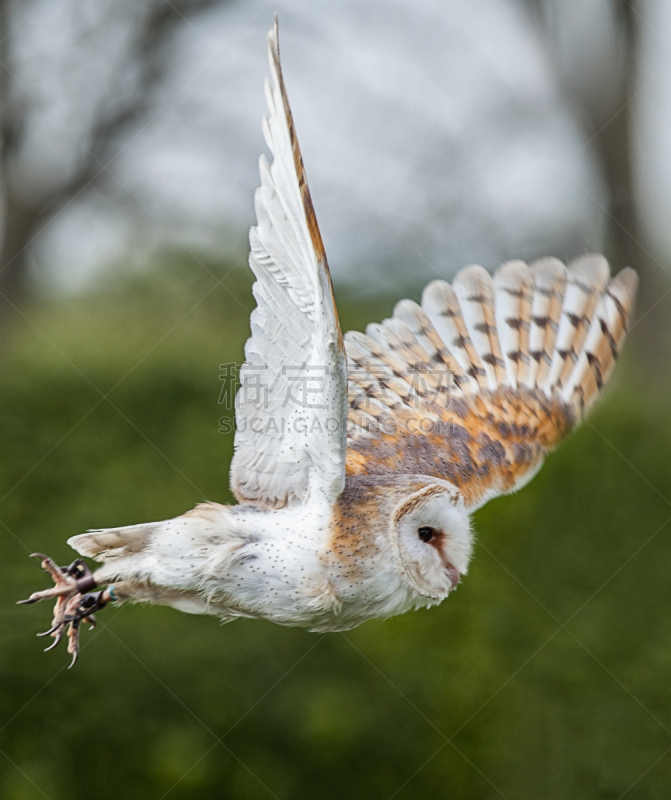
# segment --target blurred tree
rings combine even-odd
[[[76,290],[111,264],[144,261],[157,247],[187,249],[217,260],[243,258],[262,141],[258,121],[263,108],[264,38],[275,8],[281,17],[292,101],[297,115],[336,279],[378,292],[381,283],[413,289],[474,259],[491,266],[512,257],[536,258],[548,251],[566,259],[599,246],[602,212],[591,196],[604,200],[595,161],[557,88],[537,33],[513,0],[473,0],[468,4],[433,0],[411,5],[395,0],[372,3],[289,0],[227,0],[181,24],[178,18],[162,56],[160,84],[147,94],[145,111],[116,131],[109,170],[90,192],[74,193],[50,215],[30,253],[31,272],[47,284]],[[10,57],[12,71],[22,80],[16,96],[29,106],[30,130],[20,139],[30,155],[21,159],[22,194],[35,182],[44,185],[72,169],[73,134],[86,146],[101,97],[108,106],[136,80],[135,56],[127,56],[154,0],[83,5],[72,0],[43,0],[21,19],[15,12]]]
[[[60,3],[45,18],[54,24],[46,31],[44,12],[37,24],[31,24],[31,15],[38,4],[0,0],[0,173],[2,184],[2,240],[0,246],[0,330],[5,329],[10,307],[22,303],[28,287],[26,255],[30,244],[50,220],[82,193],[109,177],[107,168],[118,152],[122,135],[147,110],[149,98],[161,82],[169,62],[169,46],[178,28],[189,24],[194,15],[221,4],[225,0],[144,0],[120,3],[108,0],[83,8],[78,4]]]
[[[406,280],[414,263],[417,283],[474,258],[488,264],[513,256],[532,258],[548,251],[565,258],[600,244],[601,207],[608,205],[606,250],[616,269],[631,263],[643,276],[640,309],[647,312],[662,294],[664,271],[649,253],[651,248],[639,222],[633,188],[632,150],[634,102],[642,87],[638,71],[642,6],[620,0],[522,0],[537,23],[535,32],[516,0],[496,4],[499,22],[479,4],[445,4],[432,0],[405,13],[397,0],[389,0],[383,37],[376,27],[383,4],[370,6],[305,4],[298,0],[277,0],[295,35],[293,92],[300,103],[301,90],[309,94],[313,116],[303,123],[320,144],[310,159],[315,176],[336,174],[320,199],[324,225],[333,231],[332,261],[370,279]],[[79,223],[64,233],[59,257],[76,284],[77,245],[105,218],[107,239],[120,242],[121,259],[136,243],[130,236],[164,235],[164,246],[175,247],[175,219],[185,230],[213,228],[216,258],[223,240],[244,241],[228,233],[251,222],[249,197],[255,184],[263,34],[273,8],[243,0],[105,0],[84,6],[74,0],[0,0],[0,172],[3,231],[0,238],[0,325],[10,316],[10,304],[20,303],[28,290],[27,263],[36,260],[28,246],[45,228],[54,237],[39,237],[44,264],[58,249],[70,214],[84,211]],[[329,47],[328,68],[335,76],[327,94],[342,103],[340,134],[357,145],[344,147],[329,128],[332,106],[313,103],[323,87],[309,84],[316,51]],[[427,69],[417,54],[420,47],[431,47],[434,66],[415,87],[411,81],[392,97],[385,82],[366,78],[350,66],[359,58],[370,64],[371,76],[386,74],[395,64],[408,74]],[[202,81],[194,81],[213,62],[209,49],[229,49],[221,64]],[[128,201],[137,194],[146,210],[141,231]],[[378,124],[412,93],[402,116],[387,127]],[[103,261],[111,255],[91,236],[88,247]],[[470,43],[457,53],[461,78],[447,56],[463,41]],[[375,127],[351,125],[365,107]],[[122,201],[125,229],[118,234],[113,218]],[[464,8],[485,16],[475,28]],[[461,119],[463,132],[451,130],[454,114]],[[559,84],[572,109],[554,89]],[[592,169],[595,152],[601,169]],[[427,36],[432,13],[436,23]],[[555,67],[545,76],[547,60]]]
[[[588,142],[597,152],[610,203],[607,213],[606,246],[607,254],[615,269],[630,265],[636,268],[641,278],[639,310],[644,313],[652,308],[668,287],[668,273],[651,254],[638,214],[634,182],[633,143],[636,96],[641,92],[639,63],[641,26],[644,22],[638,0],[525,0],[548,44],[559,83],[574,109]]]

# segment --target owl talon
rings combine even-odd
[[[54,648],[59,644],[67,628],[68,652],[73,656],[69,667],[73,666],[77,659],[79,651],[79,633],[82,620],[94,628],[95,624],[94,612],[103,609],[111,598],[107,590],[91,591],[97,584],[89,567],[82,559],[77,559],[65,567],[60,567],[46,555],[37,553],[33,555],[42,559],[42,568],[50,575],[54,582],[54,587],[34,593],[18,604],[31,604],[44,599],[56,599],[51,627],[46,631],[37,634],[37,636],[51,636],[54,640],[52,644],[45,648],[45,652]]]
[[[60,642],[63,636],[64,626],[60,626],[59,628],[53,629],[46,633],[38,633],[37,636],[43,636],[48,634],[53,636],[54,640],[51,645],[50,645],[43,649],[45,653],[55,648]]]

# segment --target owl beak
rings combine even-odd
[[[461,576],[458,569],[448,562],[444,565],[451,585],[449,590],[451,591],[456,588],[460,582]]]

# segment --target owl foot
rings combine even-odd
[[[81,559],[77,559],[66,567],[60,567],[49,557],[39,553],[31,554],[42,559],[42,568],[50,575],[54,582],[54,586],[48,589],[35,592],[27,599],[18,604],[31,604],[44,599],[56,599],[51,627],[37,636],[50,636],[55,640],[45,651],[51,650],[60,643],[67,626],[68,652],[73,656],[69,668],[73,666],[77,659],[79,650],[79,633],[82,620],[93,627],[95,623],[93,613],[103,608],[112,599],[109,590],[91,591],[97,584],[87,564]]]

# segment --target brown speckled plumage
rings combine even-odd
[[[382,475],[388,472],[412,474],[420,473],[448,480],[460,489],[468,506],[476,505],[493,492],[504,493],[513,490],[526,474],[538,466],[546,453],[567,434],[574,421],[570,406],[537,395],[527,390],[513,390],[504,388],[494,393],[487,392],[456,404],[455,411],[445,413],[429,433],[411,433],[401,427],[395,432],[359,437],[350,442],[347,461],[347,475]]]
[[[388,472],[386,474],[352,475],[347,478],[345,489],[339,497],[334,507],[331,530],[332,534],[325,551],[325,555],[350,566],[370,556],[376,549],[375,533],[388,525],[394,510],[401,501],[427,484],[428,478],[422,475],[392,474]],[[384,520],[384,525],[380,525],[380,520]]]
[[[349,427],[347,475],[424,474],[446,479],[459,488],[468,507],[476,507],[492,496],[517,489],[533,475],[547,453],[561,441],[595,401],[611,371],[624,337],[636,287],[636,274],[627,268],[609,282],[607,262],[600,256],[587,256],[566,267],[555,259],[544,259],[529,266],[519,260],[503,265],[492,278],[482,267],[467,267],[449,284],[436,280],[426,288],[421,306],[406,300],[399,303],[391,319],[368,327],[365,335],[356,332],[345,335],[349,361]]]

